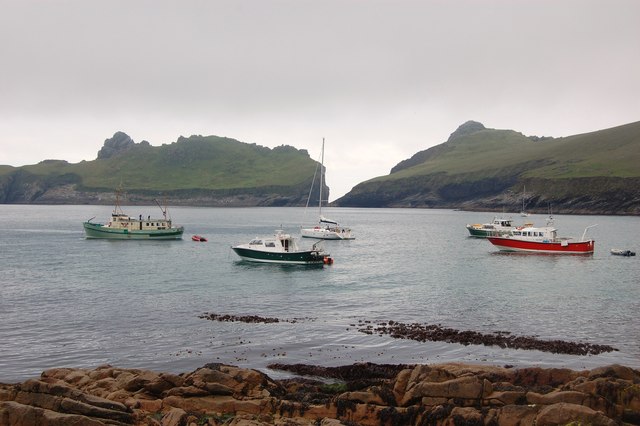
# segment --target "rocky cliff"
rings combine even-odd
[[[378,365],[369,363],[331,368],[296,365],[272,365],[273,369],[287,369],[299,374],[289,379],[275,380],[258,371],[220,364],[208,364],[190,373],[176,374],[102,366],[92,370],[61,368],[46,371],[38,378],[15,384],[0,384],[0,424],[5,426],[104,425],[228,425],[237,426],[286,425],[361,426],[398,425],[601,425],[640,424],[640,371],[617,365],[585,371],[563,369],[517,368],[454,364],[432,365]]]

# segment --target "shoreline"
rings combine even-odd
[[[90,425],[247,425],[298,425],[351,426],[355,425],[484,424],[506,425],[525,424],[549,425],[576,422],[597,425],[640,424],[640,370],[614,365],[587,370],[530,367],[518,368],[455,363],[433,364],[386,364],[358,363],[336,367],[322,367],[306,364],[272,364],[270,368],[287,370],[296,374],[294,378],[276,380],[256,370],[211,362],[191,372],[176,374],[140,369],[127,369],[104,365],[94,369],[58,368],[44,371],[39,378],[13,384],[0,384],[0,424],[17,426],[77,424]]]

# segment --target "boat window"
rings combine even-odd
[[[275,247],[275,243],[273,242],[268,242],[264,244],[266,245],[264,246],[269,247]]]
[[[258,239],[255,239],[253,240],[248,244],[253,245],[261,245],[262,243],[262,241]]]

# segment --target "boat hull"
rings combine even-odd
[[[612,255],[623,256],[627,256],[627,257],[636,255],[635,252],[631,251],[632,250],[618,249],[611,249],[610,251]]]
[[[265,263],[294,264],[321,264],[325,263],[325,255],[315,251],[278,252],[273,252],[258,250],[242,247],[232,247],[235,253],[242,259],[246,261]]]
[[[562,254],[593,254],[595,246],[595,241],[593,240],[574,242],[570,241],[550,242],[528,241],[511,238],[491,236],[487,238],[491,243],[502,251],[517,252],[524,252]]]
[[[472,226],[467,226],[467,229],[470,235],[470,236],[478,238],[485,238],[493,234],[495,231],[488,230],[484,229],[480,229]]]
[[[86,238],[95,239],[131,240],[170,240],[181,239],[184,231],[183,227],[165,229],[163,230],[139,230],[117,229],[113,229],[103,225],[89,222],[83,222]]]
[[[356,238],[352,235],[350,231],[339,231],[327,230],[323,228],[311,228],[309,229],[301,229],[301,236],[306,238],[310,238],[326,240],[352,240]]]

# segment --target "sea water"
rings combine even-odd
[[[38,376],[43,370],[56,367],[93,368],[102,365],[185,373],[212,361],[258,369],[276,377],[279,373],[266,367],[271,363],[301,363],[335,366],[367,361],[378,363],[438,363],[450,361],[501,365],[586,368],[617,363],[640,369],[640,257],[611,256],[610,248],[640,249],[640,217],[555,215],[555,223],[561,235],[580,237],[586,226],[598,224],[587,233],[597,241],[594,255],[502,254],[486,240],[469,238],[465,224],[490,222],[495,213],[421,209],[364,209],[326,208],[322,213],[351,227],[357,238],[351,241],[326,241],[322,244],[335,260],[334,264],[314,267],[247,263],[240,260],[230,247],[282,229],[298,237],[300,226],[314,225],[316,212],[299,208],[169,208],[174,223],[186,227],[182,241],[114,241],[85,239],[82,222],[95,216],[94,223],[108,219],[111,206],[56,206],[0,205],[0,382],[15,382]],[[418,342],[358,331],[365,325],[391,321],[437,325],[486,333],[503,332],[542,339],[609,345],[619,350],[590,356],[562,355],[539,351],[437,342]],[[279,318],[278,323],[217,322],[200,318],[207,313]],[[158,208],[137,206],[124,208],[132,216],[156,216]],[[533,215],[523,220],[544,226],[544,215]],[[208,237],[207,243],[190,241],[193,233]],[[310,247],[314,240],[300,239],[300,246]],[[522,219],[513,213],[515,225]]]

